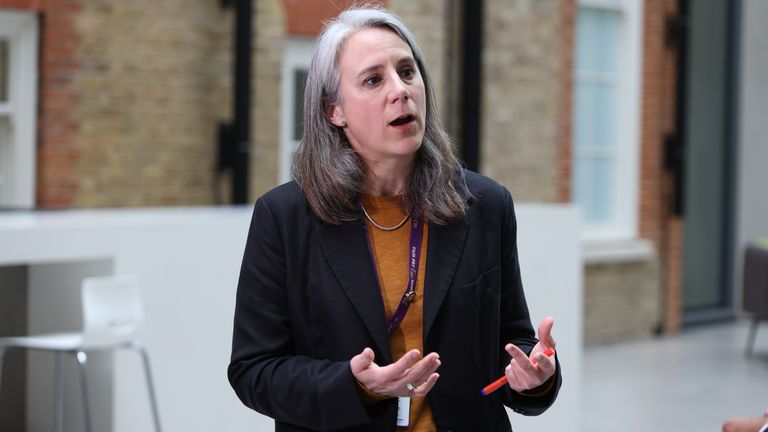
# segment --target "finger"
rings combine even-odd
[[[542,360],[543,368],[536,367],[529,361],[518,357],[511,360],[509,365],[505,369],[505,374],[511,388],[516,391],[520,392],[534,388],[540,385],[553,375],[554,371],[549,371],[549,367],[546,365],[547,359]]]
[[[550,347],[554,349],[556,344],[554,340],[551,335],[551,331],[555,320],[551,317],[545,317],[540,324],[538,328],[538,334],[539,340],[543,342],[546,347]]]
[[[546,357],[551,357],[555,354],[555,350],[552,347],[544,348],[544,344],[540,342],[533,348],[529,356],[533,365],[537,364],[537,360],[542,355]]]
[[[418,397],[422,397],[426,396],[429,391],[433,388],[439,378],[439,373],[432,373],[423,384],[419,385],[413,393],[414,396]]]
[[[548,378],[554,374],[556,367],[554,358],[548,356],[544,353],[537,353],[531,360],[539,371],[542,378]]]
[[[415,364],[412,368],[408,370],[406,374],[403,378],[404,382],[410,383],[418,387],[421,383],[425,382],[440,366],[441,364],[438,353],[431,353]]]
[[[536,368],[529,358],[526,353],[519,348],[513,344],[508,344],[505,348],[508,353],[512,356],[512,362],[516,363],[520,368],[524,372],[528,374],[536,374]]]
[[[353,357],[350,361],[350,366],[353,373],[354,374],[364,370],[370,366],[374,362],[375,356],[374,351],[367,346],[361,353]]]
[[[518,360],[519,363],[524,362],[530,363],[530,360],[527,354],[514,344],[509,343],[505,346],[505,350],[509,353],[513,360]],[[522,361],[525,360],[525,362]]]
[[[421,353],[415,349],[408,352],[404,355],[396,362],[382,368],[383,378],[387,381],[398,381],[404,378],[407,373],[421,358]]]
[[[525,390],[525,387],[521,383],[519,377],[519,372],[515,372],[517,370],[519,371],[519,366],[515,365],[511,362],[505,367],[505,376],[507,377],[508,385],[514,390],[518,392]]]

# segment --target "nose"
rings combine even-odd
[[[396,72],[391,82],[393,83],[391,87],[390,98],[392,103],[399,101],[406,102],[410,97],[410,93],[408,88],[406,84]]]

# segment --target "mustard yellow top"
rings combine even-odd
[[[382,291],[386,316],[388,320],[396,309],[406,288],[408,276],[408,251],[410,236],[410,223],[406,223],[397,230],[385,231],[366,223]],[[399,328],[395,330],[390,339],[390,347],[395,362],[410,350],[417,349],[424,354],[423,349],[423,305],[428,233],[428,224],[425,220],[416,287],[416,296]],[[387,227],[395,226],[403,220],[405,213],[400,206],[401,197],[385,197],[366,195],[361,195],[361,201],[370,217],[380,225]],[[397,428],[398,431],[428,432],[436,429],[428,399],[421,397],[412,397],[410,408],[410,428]],[[417,386],[422,383],[412,383]]]

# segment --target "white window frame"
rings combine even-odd
[[[35,13],[2,10],[0,14],[0,38],[8,41],[9,51],[9,65],[8,102],[0,102],[0,116],[8,118],[10,125],[10,137],[8,146],[0,150],[0,207],[29,209],[35,206],[36,146],[36,121],[38,66],[38,18]]]
[[[294,112],[295,90],[294,78],[297,70],[309,68],[313,43],[313,39],[301,38],[290,38],[286,42],[283,62],[281,84],[281,135],[279,157],[278,183],[284,183],[291,180],[291,162],[293,154],[297,150],[300,140],[293,139],[294,121],[303,121],[303,119],[293,119]]]
[[[617,99],[617,141],[615,159],[614,217],[611,223],[596,224],[585,221],[582,237],[586,243],[602,243],[636,239],[640,191],[639,187],[641,98],[642,80],[642,40],[643,36],[642,15],[642,1],[632,0],[579,0],[578,4],[579,8],[606,9],[620,13],[622,20],[617,73],[619,80]],[[580,78],[574,67],[574,84]]]

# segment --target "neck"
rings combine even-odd
[[[368,164],[368,170],[363,189],[366,194],[377,196],[395,196],[403,194],[414,162],[412,160],[407,163],[377,164]]]

